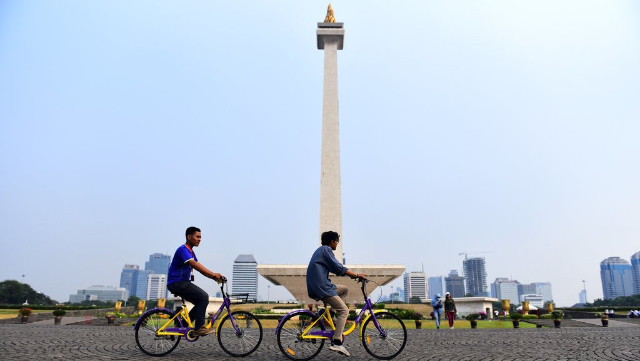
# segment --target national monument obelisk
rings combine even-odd
[[[324,22],[318,24],[317,33],[317,48],[324,51],[324,68],[323,91],[321,169],[320,212],[320,229],[316,239],[320,242],[320,233],[331,230],[342,234],[342,219],[339,130],[338,89],[337,52],[343,49],[344,37],[343,23],[336,23],[332,8],[330,4]],[[260,274],[275,285],[282,285],[289,291],[298,302],[310,301],[306,289],[306,272],[307,264],[301,265],[260,265],[256,267]],[[347,264],[348,268],[357,273],[365,273],[369,279],[382,286],[387,284],[402,275],[405,269],[404,265],[355,265]],[[333,280],[349,288],[348,302],[362,302],[362,296],[358,283],[348,280]],[[337,259],[343,263],[343,237],[334,253]],[[375,287],[368,287],[367,292],[372,292]],[[304,255],[306,261],[312,254]]]
[[[336,232],[342,236],[341,178],[340,173],[339,115],[338,92],[337,51],[343,49],[344,34],[343,23],[336,23],[330,4],[324,23],[318,23],[317,36],[317,48],[324,51],[323,107],[322,117],[321,181],[320,202],[320,233],[331,230]],[[343,263],[343,237],[334,252],[336,259]]]

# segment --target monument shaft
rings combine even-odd
[[[337,232],[342,236],[341,182],[340,167],[339,120],[337,51],[343,48],[344,31],[342,23],[318,23],[317,35],[318,39],[318,49],[324,49],[323,109],[322,114],[322,135],[320,213],[320,233],[331,230]],[[334,252],[337,259],[343,262],[343,238]]]

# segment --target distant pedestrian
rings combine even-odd
[[[444,304],[445,312],[449,322],[450,329],[454,329],[454,321],[457,311],[454,300],[452,298],[449,292],[446,292]]]
[[[441,295],[440,294],[436,294],[436,296],[432,299],[431,303],[434,311],[433,311],[436,323],[436,328],[439,329],[440,325],[440,320],[442,313],[443,303],[441,299]]]
[[[494,310],[494,314],[495,318],[498,318],[499,315],[499,311],[498,310]]]

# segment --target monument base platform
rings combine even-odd
[[[315,303],[316,301],[308,297],[306,283],[306,275],[307,265],[258,265],[257,268],[259,274],[274,284],[284,286],[298,302],[305,303]],[[402,275],[405,271],[405,266],[401,265],[354,265],[348,264],[347,267],[353,272],[366,274],[368,279],[374,282],[367,284],[367,293],[369,294],[378,286],[384,286]],[[349,288],[349,292],[347,298],[347,303],[359,303],[363,301],[359,283],[347,277],[341,277],[330,274],[331,283],[343,285]]]

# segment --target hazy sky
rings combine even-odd
[[[252,253],[259,263],[305,264],[318,244],[323,53],[316,48],[316,27],[324,18],[328,1],[0,1],[0,239],[4,255],[0,267],[0,279],[20,280],[62,302],[78,289],[97,284],[117,286],[124,263],[143,265],[151,252],[172,253],[184,240],[184,230],[193,224],[203,229],[203,241],[196,251],[204,266],[230,276],[234,259],[241,253]],[[602,296],[598,262],[613,255],[627,259],[640,249],[640,22],[638,1],[332,1],[336,18],[346,29],[344,49],[338,53],[341,141],[344,251],[349,264],[401,264],[434,277],[462,267],[460,252],[485,252],[489,284],[497,277],[510,277],[524,283],[550,280],[558,305],[576,304],[585,279],[589,300]],[[270,300],[289,298],[282,287],[271,286]],[[213,294],[215,282],[201,278],[198,283]],[[259,279],[260,295],[267,299],[267,280]]]

